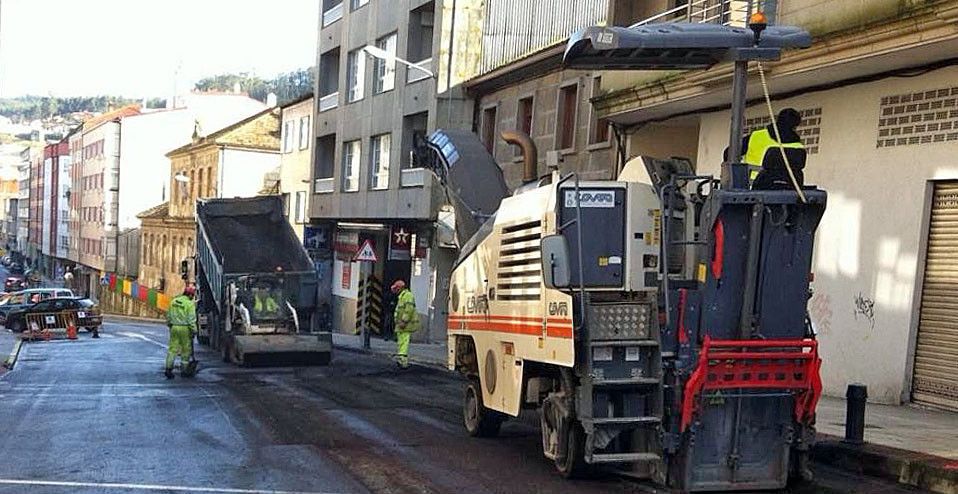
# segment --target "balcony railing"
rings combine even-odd
[[[336,108],[338,105],[338,101],[339,93],[338,91],[322,97],[321,96],[319,103],[319,111],[322,112],[330,110]]]
[[[404,169],[401,171],[400,184],[401,187],[421,187],[425,185],[426,175],[426,170],[422,168],[414,168],[410,169]]]
[[[408,84],[430,78],[429,74],[422,70],[420,70],[414,67],[406,67],[406,83]],[[414,63],[416,65],[426,69],[432,70],[432,59],[430,58]]]
[[[314,194],[328,194],[334,192],[334,180],[333,176],[328,178],[321,178],[315,179],[314,184]]]
[[[685,4],[662,12],[637,23],[633,27],[662,22],[679,22],[720,24],[737,27],[745,27],[750,14],[755,11],[755,5],[759,0],[693,0]]]
[[[343,2],[341,2],[336,5],[328,9],[323,12],[323,22],[322,26],[325,27],[339,20],[343,17]]]

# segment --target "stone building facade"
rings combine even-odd
[[[189,267],[186,278],[192,277],[192,257],[195,251],[195,209],[198,199],[255,196],[261,190],[264,176],[279,166],[280,124],[280,109],[271,108],[203,137],[195,136],[193,142],[168,153],[170,161],[169,201],[140,213],[137,218],[141,221],[140,283],[172,295],[181,291],[186,283],[181,272],[181,262],[186,260]]]

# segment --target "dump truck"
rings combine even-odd
[[[211,199],[198,201],[196,210],[197,248],[195,259],[199,325],[198,339],[221,353],[224,361],[247,366],[260,365],[327,364],[331,359],[332,339],[329,328],[323,327],[317,312],[318,276],[313,263],[285,217],[282,198],[277,195],[251,198]]]
[[[815,408],[821,392],[819,347],[807,317],[814,235],[826,204],[826,192],[797,179],[781,190],[759,190],[751,186],[748,167],[740,160],[748,62],[777,59],[784,48],[809,46],[809,33],[795,27],[767,27],[756,21],[749,30],[710,24],[663,24],[633,28],[594,26],[571,36],[565,55],[566,67],[594,70],[705,69],[725,61],[735,61],[729,155],[718,176],[696,173],[688,159],[641,157],[631,160],[613,180],[580,180],[576,173],[538,175],[535,145],[528,137],[511,131],[503,137],[523,149],[526,183],[508,195],[499,167],[474,137],[459,131],[436,131],[427,141],[436,175],[445,186],[454,214],[460,253],[451,275],[448,315],[448,367],[464,375],[463,423],[470,436],[494,436],[503,422],[528,409],[539,411],[543,455],[566,477],[585,475],[600,467],[621,470],[682,492],[781,489],[794,476],[809,480],[808,452],[815,436]]]

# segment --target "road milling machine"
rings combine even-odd
[[[688,160],[643,157],[630,161],[615,181],[583,181],[574,174],[537,176],[535,149],[527,136],[505,132],[506,141],[520,144],[526,156],[526,184],[509,196],[500,169],[472,133],[439,130],[427,139],[434,167],[454,211],[460,254],[451,276],[448,324],[449,366],[467,378],[463,409],[465,428],[474,436],[495,436],[503,421],[525,410],[539,410],[544,454],[565,477],[584,474],[602,464],[643,477],[682,492],[779,489],[793,476],[810,477],[806,456],[814,438],[815,407],[821,391],[817,343],[807,317],[814,235],[826,205],[826,192],[802,183],[800,173],[791,173],[789,186],[771,190],[752,189],[747,167],[740,163],[748,63],[778,59],[783,49],[808,47],[811,36],[796,27],[769,27],[755,21],[748,29],[706,24],[659,24],[639,28],[591,27],[570,37],[564,60],[567,67],[609,70],[705,69],[723,62],[735,62],[729,154],[719,177],[696,175]]]

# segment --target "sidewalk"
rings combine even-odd
[[[868,404],[866,408],[865,445],[857,446],[844,443],[845,400],[840,398],[823,397],[817,408],[817,429],[819,433],[819,442],[813,450],[813,457],[816,461],[855,472],[883,478],[935,492],[946,494],[958,494],[958,413],[933,410],[908,405],[896,406]]]
[[[8,364],[8,360],[18,341],[17,335],[4,328],[0,328],[0,374],[3,374],[7,370],[6,365]]]
[[[410,343],[409,358],[411,362],[429,366],[445,368],[448,354],[445,342],[441,343]],[[362,336],[333,332],[333,343],[335,347],[353,351],[362,351]],[[391,357],[396,353],[396,342],[383,340],[378,338],[371,338],[371,345],[370,352]]]

